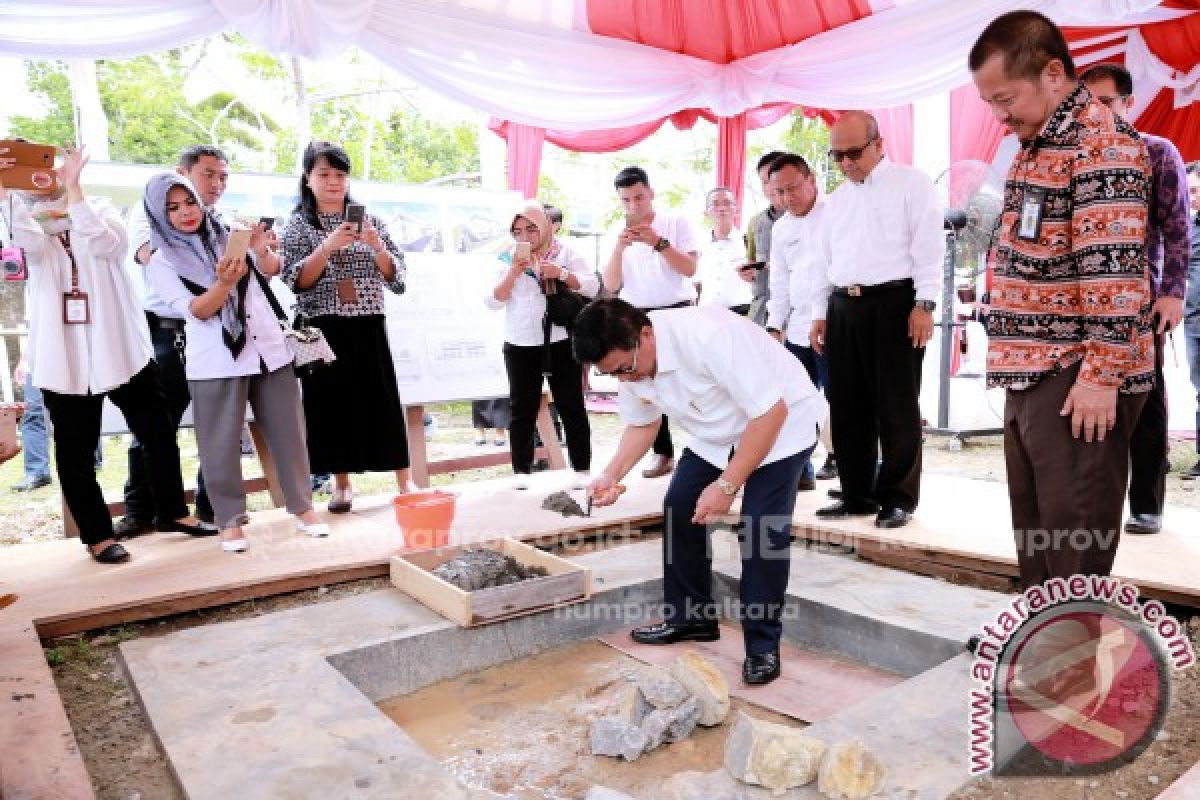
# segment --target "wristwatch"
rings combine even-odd
[[[732,497],[736,495],[741,488],[722,477],[719,477],[715,482],[718,488],[727,496]]]
[[[779,328],[767,326],[766,330],[769,334],[780,333],[782,332]]]
[[[937,305],[935,301],[927,300],[916,300],[914,304],[914,308],[918,308],[931,313],[935,310]]]
[[[665,237],[660,237],[657,243],[654,245],[653,250],[656,252],[663,252],[666,248],[670,246],[670,241]]]

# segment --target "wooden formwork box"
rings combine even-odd
[[[464,627],[477,626],[587,600],[591,595],[591,570],[510,538],[501,538],[472,544],[468,546],[455,545],[393,556],[391,560],[391,583],[428,607]],[[466,591],[432,574],[432,570],[464,552],[473,549],[488,549],[510,556],[524,566],[545,568],[549,575],[502,586]]]

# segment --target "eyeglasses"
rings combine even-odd
[[[865,151],[877,138],[872,136],[863,146],[855,148],[851,148],[843,150],[831,149],[826,152],[832,162],[837,163],[846,158],[852,161],[857,161],[861,158]]]
[[[613,377],[623,375],[630,375],[637,372],[637,361],[640,348],[640,340],[635,346],[632,359],[629,365],[616,368],[610,372],[601,371],[598,367],[594,367],[595,373],[599,376]]]
[[[522,234],[529,235],[536,235],[539,233],[539,229],[535,225],[531,225],[524,227],[513,227],[510,232],[514,238]]]

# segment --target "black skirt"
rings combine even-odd
[[[309,318],[308,323],[321,330],[337,358],[333,364],[301,377],[310,467],[314,474],[386,471],[407,468],[410,464],[404,413],[400,400],[383,316],[346,317],[328,315]]]
[[[475,429],[508,429],[511,424],[511,405],[509,397],[497,397],[484,400],[476,400],[472,402],[472,424]]]

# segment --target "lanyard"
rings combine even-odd
[[[79,290],[79,283],[77,262],[70,242],[70,235],[69,231],[65,231],[56,235],[70,259],[71,267],[71,294],[77,294]]]

